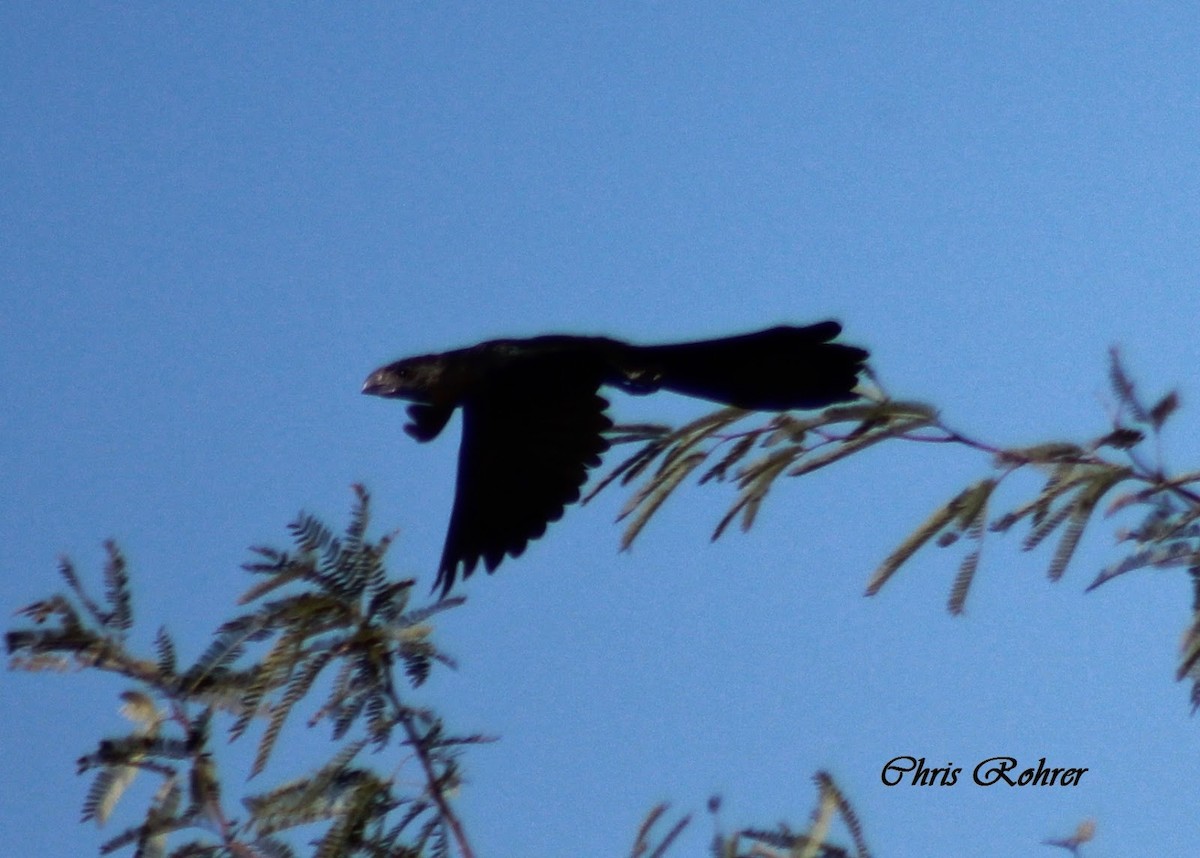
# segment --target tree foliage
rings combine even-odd
[[[621,544],[627,548],[688,474],[700,470],[699,482],[732,482],[738,496],[713,530],[711,539],[719,538],[735,519],[748,531],[760,506],[781,477],[800,477],[885,441],[953,445],[989,455],[992,473],[964,487],[931,513],[885,557],[867,581],[866,595],[874,595],[923,548],[932,543],[941,547],[958,546],[963,555],[946,601],[950,614],[962,613],[980,563],[986,534],[1004,534],[1019,524],[1028,528],[1020,546],[1028,552],[1050,539],[1055,543],[1046,574],[1057,582],[1064,574],[1084,534],[1102,509],[1105,518],[1127,509],[1141,512],[1139,524],[1115,531],[1118,541],[1130,544],[1128,554],[1097,572],[1088,591],[1136,569],[1184,567],[1194,583],[1193,620],[1186,634],[1177,676],[1192,677],[1192,707],[1200,707],[1200,470],[1171,474],[1163,461],[1161,431],[1180,403],[1177,392],[1169,393],[1150,404],[1142,398],[1115,349],[1110,352],[1109,378],[1115,401],[1108,428],[1087,442],[1049,442],[1027,447],[999,447],[954,430],[930,405],[891,398],[877,385],[866,392],[862,403],[832,407],[805,418],[783,412],[759,426],[745,426],[752,413],[725,408],[678,428],[649,424],[614,427],[613,442],[640,445],[602,480],[592,495],[611,484],[634,485],[631,499],[619,517],[629,519]],[[998,514],[993,509],[998,490],[1020,473],[1040,474],[1040,490],[1023,502]]]
[[[809,829],[797,833],[783,822],[773,829],[743,828],[730,835],[723,834],[718,826],[712,842],[711,851],[713,858],[870,858],[871,854],[856,813],[830,774],[819,770],[813,779],[819,790]],[[665,817],[669,807],[666,803],[653,807],[640,826],[630,858],[661,858],[691,821],[691,816],[685,816],[676,821],[659,836],[655,828]],[[852,847],[848,848],[837,845],[828,840],[829,829],[839,821],[851,837]],[[713,795],[708,804],[709,812],[716,818],[720,810],[721,798]]]
[[[83,820],[106,823],[137,778],[152,778],[156,786],[139,819],[103,843],[102,854],[131,849],[137,858],[288,858],[309,853],[316,858],[474,855],[472,847],[451,800],[462,784],[459,756],[462,749],[489,740],[484,735],[451,735],[439,713],[406,699],[437,667],[454,665],[432,642],[432,617],[462,604],[462,598],[443,599],[423,607],[412,607],[413,580],[389,578],[383,562],[393,537],[368,540],[369,496],[358,485],[349,525],[339,534],[314,515],[302,513],[290,524],[291,550],[255,546],[243,568],[258,579],[238,601],[248,609],[222,624],[196,662],[180,668],[173,638],[163,627],[153,636],[153,657],[136,654],[129,643],[134,624],[132,589],[125,558],[115,543],[106,541],[102,599],[92,597],[70,560],[63,558],[58,569],[69,590],[26,606],[20,613],[33,626],[9,631],[6,638],[12,668],[34,671],[88,669],[109,672],[135,683],[121,694],[121,712],[132,725],[126,734],[106,737],[78,761],[78,772],[93,775],[83,803]],[[228,741],[236,741],[257,727],[257,750],[248,777],[260,775],[274,755],[284,729],[303,702],[315,706],[306,726],[328,725],[331,756],[310,772],[242,797],[239,819],[217,765],[216,724],[224,722]],[[855,816],[826,775],[818,807],[821,837],[806,835],[825,858],[868,855],[864,845],[852,854],[823,841],[832,813],[822,810],[832,789],[840,799],[835,808],[862,845]],[[690,821],[686,816],[659,838],[653,826],[666,809],[663,805],[648,817],[630,854],[661,856]],[[769,844],[783,835],[746,830],[714,842],[714,855],[729,858],[745,855],[741,843]],[[415,782],[393,759],[389,773],[371,751],[412,757],[420,773]],[[310,851],[300,851],[289,834],[317,830]]]
[[[210,645],[191,664],[181,664],[173,638],[164,627],[153,636],[152,653],[139,655],[130,644],[135,620],[129,570],[119,547],[106,541],[101,596],[93,597],[69,559],[59,563],[67,591],[33,603],[20,613],[28,625],[6,633],[13,668],[38,671],[80,668],[112,673],[133,684],[120,695],[129,732],[104,738],[79,760],[79,771],[93,776],[83,804],[83,818],[106,823],[135,781],[149,779],[155,786],[138,820],[106,841],[103,853],[132,849],[136,858],[210,856],[473,856],[472,846],[451,801],[462,782],[459,753],[487,737],[449,732],[441,715],[409,697],[433,672],[453,664],[432,642],[432,619],[462,602],[461,598],[413,606],[413,580],[389,577],[384,562],[393,537],[368,538],[370,497],[358,486],[348,525],[339,533],[317,517],[302,512],[291,524],[288,550],[256,546],[244,568],[256,580],[240,600],[241,611],[215,630]],[[1180,403],[1173,392],[1151,403],[1142,399],[1114,350],[1109,373],[1115,401],[1108,426],[1091,440],[1006,448],[955,431],[929,405],[891,398],[877,385],[861,401],[808,415],[780,414],[755,427],[751,413],[725,408],[678,428],[643,424],[613,428],[611,441],[638,445],[592,491],[616,484],[632,487],[621,546],[628,547],[673,493],[699,472],[699,483],[731,483],[737,495],[711,534],[717,540],[735,520],[746,531],[780,478],[807,475],[884,442],[949,445],[989,456],[990,472],[958,490],[900,541],[868,578],[866,592],[873,595],[930,543],[963,554],[946,602],[950,613],[961,614],[980,566],[985,536],[1024,528],[1023,549],[1054,543],[1046,574],[1061,579],[1085,533],[1100,515],[1136,511],[1136,526],[1116,531],[1128,552],[1097,573],[1088,590],[1134,570],[1185,568],[1195,584],[1194,618],[1185,636],[1177,677],[1193,679],[1192,705],[1200,705],[1200,471],[1169,474],[1162,457],[1161,430]],[[818,772],[816,803],[808,829],[744,827],[712,838],[714,858],[753,856],[828,858],[869,856],[859,819],[830,775]],[[301,707],[308,711],[307,726],[329,729],[330,756],[309,772],[242,797],[236,813],[218,763],[218,734],[234,742],[254,732],[257,746],[248,776],[263,775]],[[653,808],[634,838],[632,858],[663,856],[692,819],[686,815],[670,823],[666,804]],[[1020,473],[1036,473],[1038,489],[1015,505],[998,501],[1001,489]],[[1045,841],[1074,850],[1094,833],[1089,820],[1072,838]],[[850,846],[830,841],[830,828],[839,821]],[[296,836],[312,847],[302,854]]]
[[[124,715],[133,723],[128,734],[101,739],[95,750],[79,759],[79,772],[95,773],[84,803],[83,818],[105,821],[136,776],[152,776],[158,784],[141,820],[107,840],[103,853],[131,846],[136,856],[292,856],[299,853],[278,835],[303,826],[322,825],[313,856],[437,855],[472,852],[449,797],[460,786],[459,754],[462,748],[485,740],[481,735],[453,736],[435,711],[408,702],[406,690],[420,687],[435,666],[452,663],[432,644],[430,617],[462,602],[451,598],[420,609],[410,605],[414,581],[389,579],[382,564],[392,537],[368,540],[369,498],[359,486],[349,526],[337,535],[319,519],[303,513],[291,524],[292,550],[256,547],[245,569],[260,579],[240,600],[248,609],[217,628],[211,644],[192,665],[178,667],[174,641],[164,628],[156,634],[153,659],[131,652],[132,598],[124,558],[115,544],[107,542],[103,600],[92,599],[69,560],[59,565],[70,592],[31,604],[21,612],[35,627],[8,632],[7,645],[15,667],[30,670],[89,668],[111,672],[137,683],[122,695]],[[302,701],[320,693],[322,701],[307,724],[330,726],[333,755],[312,772],[242,799],[245,820],[238,820],[224,798],[213,735],[217,716],[227,719],[229,740],[238,739],[254,725],[261,726],[251,777],[266,768],[283,728]],[[367,749],[411,755],[419,766],[421,789],[408,790],[398,771],[386,776],[368,762]],[[186,832],[192,838],[168,848],[169,836]]]

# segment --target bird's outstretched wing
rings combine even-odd
[[[460,450],[455,498],[436,586],[447,594],[455,582],[460,563],[464,580],[481,560],[490,574],[506,555],[520,556],[529,541],[542,536],[548,523],[562,517],[565,506],[578,500],[588,469],[597,466],[609,443],[601,434],[613,424],[604,412],[608,404],[597,392],[603,380],[603,367],[591,356],[541,355],[517,362],[494,375],[463,402],[463,432]]]

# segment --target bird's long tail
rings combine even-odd
[[[834,320],[803,327],[779,326],[740,336],[672,345],[637,347],[633,349],[637,371],[629,375],[627,387],[637,393],[663,389],[750,410],[814,409],[856,398],[853,390],[869,353],[858,347],[832,342],[842,329]]]

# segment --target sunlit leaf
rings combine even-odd
[[[693,453],[675,462],[671,469],[655,481],[653,489],[647,494],[637,498],[637,502],[622,513],[622,517],[636,509],[640,510],[627,527],[621,539],[621,550],[627,550],[652,516],[672,492],[705,458],[702,453]]]
[[[878,592],[891,576],[924,545],[955,519],[962,507],[963,500],[978,489],[979,484],[974,484],[961,492],[944,505],[934,510],[880,565],[872,575],[867,584],[866,595],[870,596]]]

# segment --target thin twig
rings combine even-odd
[[[422,767],[430,795],[435,804],[442,819],[457,843],[463,858],[474,858],[474,853],[461,820],[457,816],[443,790],[434,767],[434,763],[410,709],[402,704],[396,691],[389,671],[384,673],[387,694],[392,704]]]

